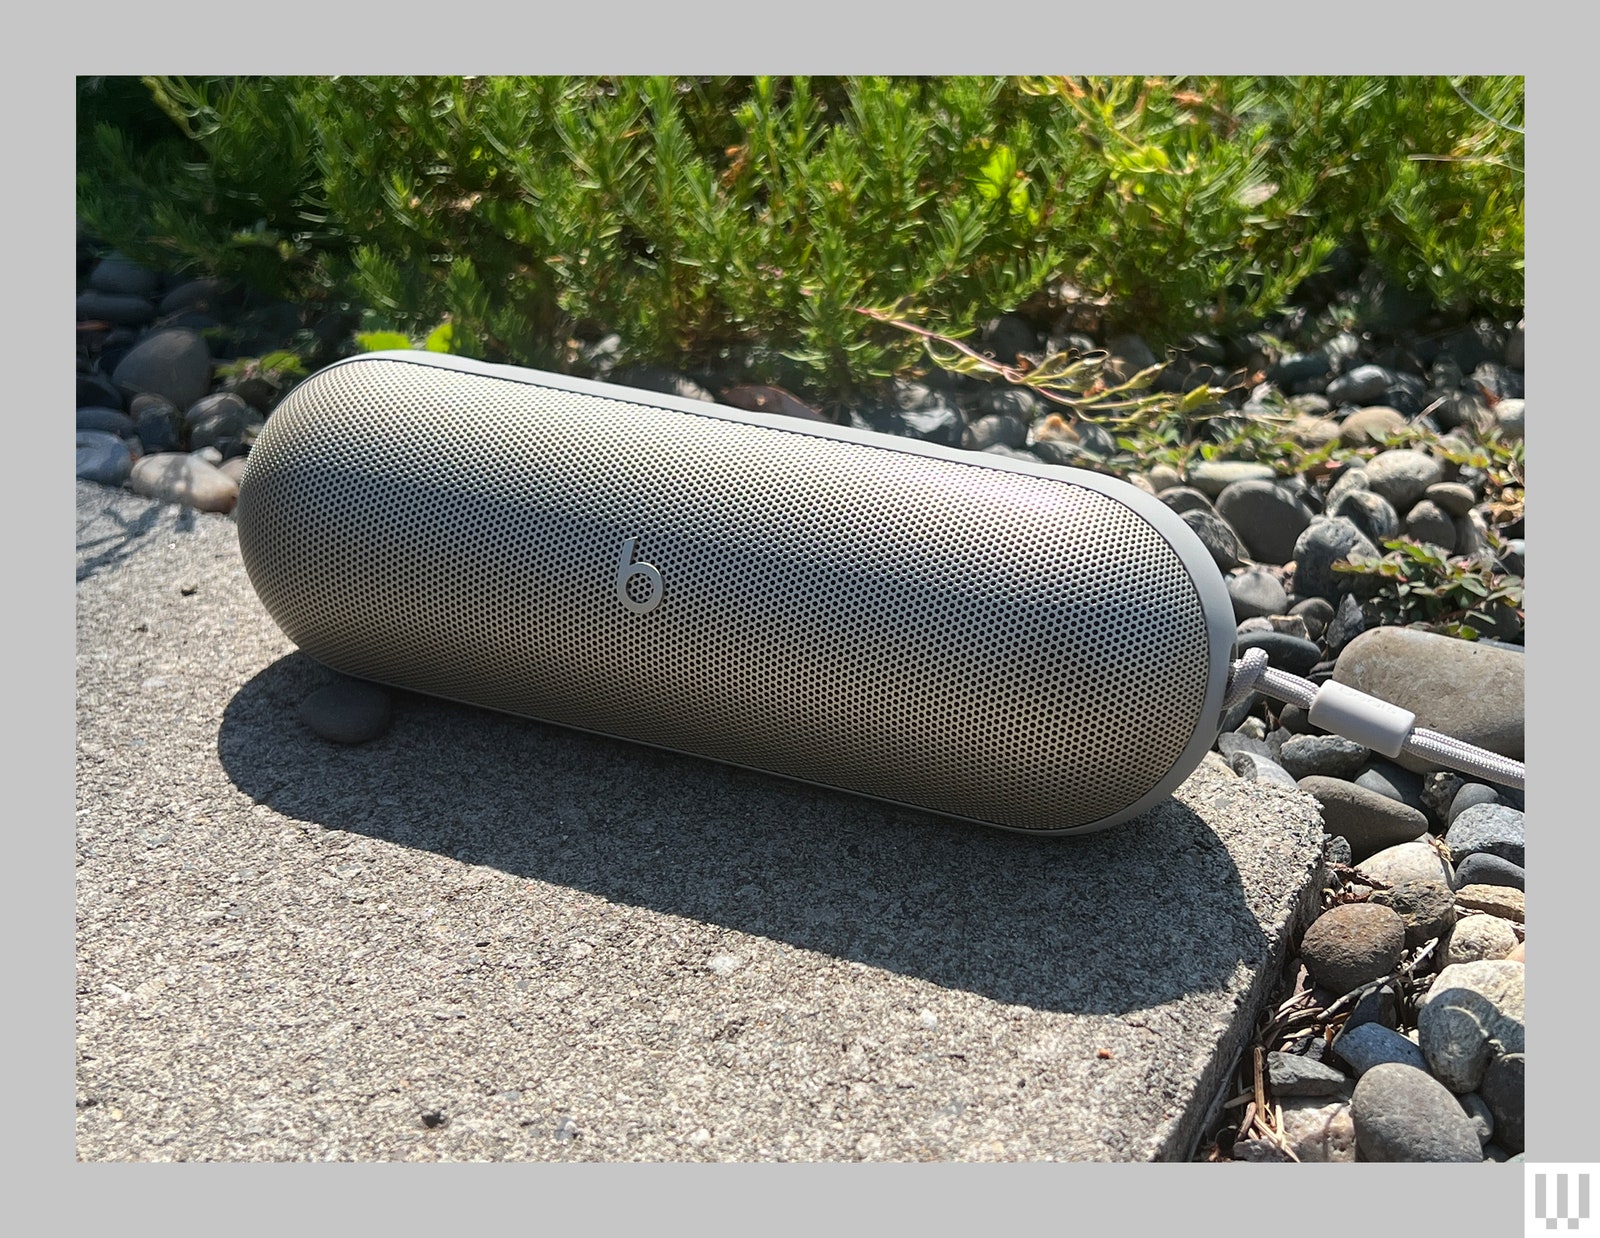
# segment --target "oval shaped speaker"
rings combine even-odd
[[[244,564],[265,609],[304,653],[335,670],[371,681],[729,763],[985,824],[1042,833],[1085,832],[1123,821],[1164,798],[1195,768],[1216,736],[1236,631],[1221,573],[1192,530],[1160,501],[1115,478],[434,354],[375,353],[330,365],[300,384],[273,413],[247,460],[235,514]]]

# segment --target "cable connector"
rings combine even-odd
[[[1391,759],[1400,755],[1416,724],[1416,715],[1412,712],[1332,680],[1327,680],[1319,686],[1306,716],[1312,725],[1354,741]]]

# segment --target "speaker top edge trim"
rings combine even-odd
[[[449,370],[528,385],[549,387],[611,401],[639,403],[716,420],[759,426],[793,434],[853,443],[885,451],[924,456],[979,468],[1026,475],[1081,486],[1127,506],[1165,536],[1198,580],[1217,575],[1226,614],[1233,612],[1218,570],[1196,534],[1164,503],[1127,482],[1085,469],[1026,461],[843,426],[805,420],[779,414],[743,410],[729,406],[535,370],[422,351],[385,350],[344,358],[316,372],[321,375],[337,368],[378,360]]]

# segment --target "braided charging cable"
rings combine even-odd
[[[1525,764],[1416,725],[1414,714],[1330,680],[1321,685],[1269,666],[1266,652],[1252,648],[1232,664],[1224,708],[1232,708],[1255,691],[1306,709],[1313,724],[1361,743],[1389,757],[1411,755],[1518,790],[1525,789]]]

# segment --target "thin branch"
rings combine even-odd
[[[1499,166],[1520,174],[1525,174],[1525,169],[1506,160],[1490,157],[1451,156],[1425,154],[1411,154],[1406,157],[1412,161],[1428,161],[1458,163],[1478,163]]]
[[[1525,136],[1525,128],[1513,125],[1494,116],[1489,113],[1470,99],[1453,79],[1447,79],[1454,91],[1463,102],[1476,113],[1498,127]]]

